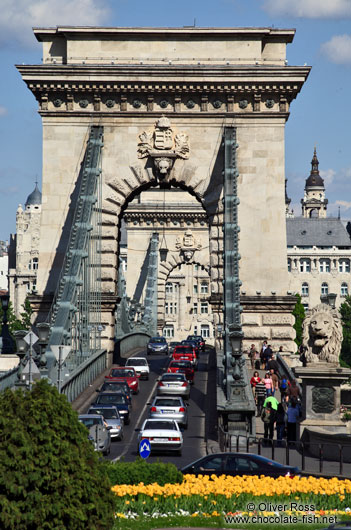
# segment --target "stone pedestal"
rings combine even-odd
[[[294,368],[294,373],[302,381],[302,412],[303,420],[301,423],[301,435],[305,428],[312,430],[317,429],[319,432],[321,429],[330,434],[347,433],[345,423],[340,420],[340,397],[341,393],[340,386],[351,376],[351,370],[343,368],[326,363],[319,363],[317,364],[310,364],[306,367],[298,367]]]

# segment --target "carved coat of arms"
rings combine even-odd
[[[138,154],[139,158],[151,157],[161,178],[165,177],[173,167],[175,158],[189,159],[189,145],[188,136],[184,133],[180,133],[174,134],[170,121],[167,117],[163,116],[156,123],[153,131],[145,131],[139,135]]]
[[[201,250],[202,246],[201,242],[196,240],[192,234],[191,230],[187,230],[182,238],[178,237],[175,246],[179,250],[184,261],[190,261],[192,258],[196,250]]]

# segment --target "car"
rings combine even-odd
[[[182,344],[181,343],[180,341],[172,341],[170,342],[169,343],[169,352],[172,353],[175,347]]]
[[[113,405],[117,408],[120,415],[124,420],[124,424],[130,424],[130,406],[127,399],[126,395],[122,392],[103,392],[98,395],[96,401],[90,406],[96,407],[100,405]]]
[[[139,392],[139,379],[134,368],[130,367],[112,366],[109,373],[105,378],[105,381],[125,381],[128,385],[133,393],[136,394]]]
[[[175,347],[172,356],[172,360],[177,361],[190,361],[191,363],[194,367],[194,369],[197,369],[197,358],[195,350],[192,346],[188,345],[180,345]]]
[[[181,397],[161,396],[156,396],[153,400],[150,407],[149,412],[149,418],[156,419],[160,419],[167,418],[176,420],[179,425],[187,429],[188,425],[188,418],[187,405],[185,405]]]
[[[194,368],[191,362],[189,361],[176,361],[172,360],[169,364],[167,371],[167,373],[183,373],[188,381],[192,384],[193,384],[194,380],[194,375],[195,373]]]
[[[150,371],[149,366],[147,360],[143,357],[132,357],[127,359],[126,364],[125,366],[132,367],[134,368],[137,375],[142,379],[142,378],[148,380]]]
[[[110,429],[110,434],[111,438],[116,438],[121,441],[124,435],[124,420],[120,415],[118,410],[116,406],[112,405],[107,405],[101,404],[97,406],[91,406],[88,411],[88,414],[93,414],[102,415],[107,425]]]
[[[198,342],[197,341],[189,340],[183,340],[182,339],[181,344],[185,346],[189,346],[193,348],[196,354],[196,356],[198,356],[200,351]]]
[[[208,455],[197,460],[189,464],[181,469],[182,474],[223,475],[241,476],[246,475],[262,475],[271,477],[286,476],[292,477],[301,474],[299,467],[284,465],[270,459],[254,453],[220,453]]]
[[[189,399],[190,393],[190,384],[183,373],[166,373],[162,375],[157,384],[156,391],[157,395],[174,395],[183,397],[183,399]]]
[[[139,444],[141,440],[147,440],[149,441],[152,452],[161,450],[174,451],[181,455],[183,443],[183,437],[177,422],[171,419],[146,419],[144,422],[138,434],[138,453],[139,451]]]
[[[198,335],[188,335],[187,340],[196,341],[198,342],[200,350],[203,351],[205,351],[206,347],[206,343],[204,338],[202,336]]]
[[[151,353],[162,353],[168,355],[168,345],[165,338],[160,336],[156,336],[158,337],[151,337],[147,345],[147,356]]]
[[[106,392],[121,392],[125,393],[131,407],[132,407],[132,394],[129,386],[127,382],[125,381],[117,381],[105,380],[103,384],[100,389],[99,389],[95,391],[99,393]]]
[[[94,414],[83,414],[78,416],[78,420],[87,427],[88,431],[88,438],[93,442],[95,451],[101,452],[105,455],[108,455],[110,453],[111,445],[111,439],[110,430],[107,425],[102,415]]]

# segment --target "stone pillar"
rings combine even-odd
[[[185,281],[181,280],[179,284],[179,328],[180,332],[182,332],[185,324],[186,312],[186,286]]]

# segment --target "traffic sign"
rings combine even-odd
[[[39,374],[40,374],[40,372],[35,362],[33,360],[32,363],[31,369],[32,375]],[[30,362],[32,361],[28,361],[25,365],[22,371],[22,374],[29,374]]]
[[[60,359],[61,362],[63,363],[70,352],[71,350],[71,346],[55,345],[51,345],[50,348],[52,351],[57,361]],[[60,347],[61,349],[61,360],[60,357]]]
[[[139,446],[139,455],[143,458],[145,459],[148,458],[151,452],[151,446],[149,440],[145,439],[144,439],[140,441]]]
[[[39,340],[38,336],[33,332],[31,331],[24,337],[24,341],[29,345],[31,344],[33,345]]]

